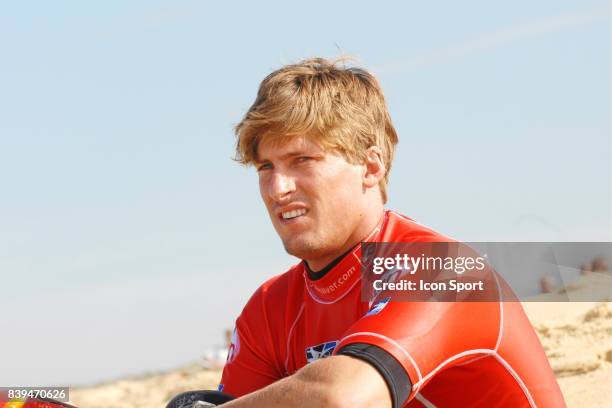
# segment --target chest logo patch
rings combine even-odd
[[[310,363],[319,359],[331,356],[334,350],[338,343],[337,339],[336,341],[331,341],[308,347],[305,349],[307,362]]]

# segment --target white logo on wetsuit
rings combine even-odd
[[[331,356],[334,350],[338,343],[336,339],[335,341],[331,341],[308,347],[305,349],[307,362],[310,363],[319,359]]]
[[[236,328],[235,327],[231,338],[231,342],[229,347],[228,352],[226,363],[230,363],[235,360],[240,350],[240,345],[239,336]]]
[[[383,299],[374,305],[369,312],[368,311],[364,317],[367,316],[375,315],[381,312],[386,306],[390,300],[392,298],[388,297],[384,299]]]

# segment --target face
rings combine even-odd
[[[288,253],[308,261],[311,268],[320,269],[357,243],[362,238],[363,208],[362,204],[364,192],[363,178],[365,171],[365,166],[348,163],[339,153],[327,150],[309,139],[297,137],[282,145],[273,145],[264,141],[258,148],[258,160],[255,164],[258,171],[260,192],[274,226]]]

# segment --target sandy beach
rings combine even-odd
[[[566,296],[568,292],[543,295],[523,305],[542,343],[569,407],[591,407],[595,408],[612,407],[612,303],[607,290],[597,294],[601,302],[553,302]],[[182,391],[198,389],[215,389],[220,379],[220,369],[205,369],[200,363],[168,372],[146,375],[136,378],[128,378],[105,384],[71,390],[71,402],[81,408],[130,408],[163,407],[168,400]],[[593,295],[592,286],[609,288],[611,276],[598,274],[581,278],[571,286],[572,299],[586,298]]]

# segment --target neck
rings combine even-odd
[[[323,256],[312,259],[305,259],[309,268],[313,271],[321,271],[329,264],[364,240],[376,227],[382,218],[384,213],[384,208],[381,202],[381,204],[370,211],[365,212],[358,226],[353,231],[343,245],[332,252]]]

